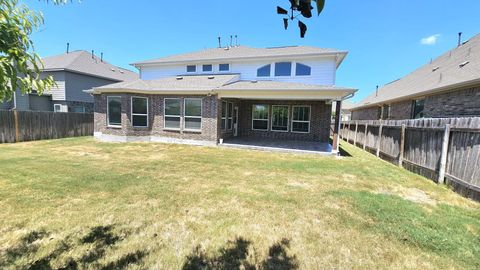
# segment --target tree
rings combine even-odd
[[[301,38],[304,38],[307,30],[307,26],[301,21],[296,18],[300,15],[306,18],[312,18],[312,10],[314,9],[312,5],[312,1],[316,3],[317,14],[318,16],[322,12],[325,4],[325,0],[289,0],[290,4],[291,4],[290,8],[290,12],[283,8],[277,5],[277,14],[287,15],[287,18],[283,18],[285,30],[288,28],[289,20],[293,20],[297,19]]]
[[[33,89],[40,94],[49,89],[54,85],[54,81],[52,77],[48,76],[44,78],[40,78],[40,71],[43,66],[41,59],[35,52],[33,43],[29,37],[39,26],[43,24],[43,16],[39,13],[32,11],[25,5],[19,5],[18,0],[0,0],[0,102],[11,99],[16,89],[20,89],[23,94],[30,93]],[[53,3],[58,4],[65,3],[67,0],[54,0]]]

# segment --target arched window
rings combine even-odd
[[[258,70],[257,68],[257,77],[270,77],[271,64],[270,66],[270,64],[259,68]]]
[[[311,75],[311,67],[300,63],[297,63],[296,66],[296,76],[307,76]]]

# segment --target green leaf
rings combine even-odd
[[[314,0],[316,3],[317,11],[317,15],[321,15],[319,14],[323,11],[325,3],[325,0]]]

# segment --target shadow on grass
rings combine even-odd
[[[259,263],[256,257],[257,256],[248,250],[252,242],[242,238],[237,238],[236,240],[228,242],[226,246],[219,249],[219,255],[210,256],[203,251],[199,245],[187,257],[182,269],[185,270],[208,269],[216,270],[225,269],[244,269],[248,270],[265,269],[278,269],[283,270],[298,269],[298,262],[296,256],[289,256],[287,250],[289,247],[289,239],[283,239],[269,248],[268,257],[264,259]]]
[[[91,228],[87,234],[79,240],[75,241],[71,241],[70,237],[61,240],[55,249],[47,255],[37,260],[26,265],[22,269],[36,270],[45,269],[76,270],[74,269],[93,267],[96,269],[122,269],[126,268],[130,265],[139,263],[148,253],[139,250],[128,254],[103,266],[98,261],[104,257],[107,250],[122,240],[120,236],[116,235],[113,231],[114,226],[108,226],[99,226]],[[39,245],[34,242],[40,240],[49,234],[44,231],[32,231],[22,238],[20,244],[13,248],[9,249],[5,252],[6,258],[4,262],[0,262],[0,268],[6,267],[13,264],[19,259],[37,252]],[[71,257],[67,258],[66,262],[63,267],[53,268],[50,262],[59,257],[79,245],[93,245],[93,247],[85,254],[76,259]]]

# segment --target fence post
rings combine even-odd
[[[398,166],[402,167],[403,163],[404,152],[405,138],[406,125],[404,124],[402,124],[401,129],[400,144],[399,155]]]
[[[15,132],[15,142],[20,142],[20,133],[19,122],[18,111],[16,110],[12,111],[14,112],[14,116]]]
[[[450,124],[446,124],[443,138],[441,155],[440,160],[440,164],[438,180],[438,184],[443,184],[445,176],[447,159],[450,131]]]
[[[350,143],[350,138],[351,128],[351,124],[350,120],[348,124],[347,135],[347,142]]]
[[[365,123],[365,133],[363,146],[363,150],[367,149],[366,148],[367,141],[368,129],[368,123]]]
[[[379,157],[380,155],[380,151],[382,135],[383,125],[381,121],[380,123],[378,135],[377,145],[376,156]]]
[[[354,141],[353,145],[356,146],[357,137],[358,127],[358,121],[356,121],[355,124],[355,128]]]

